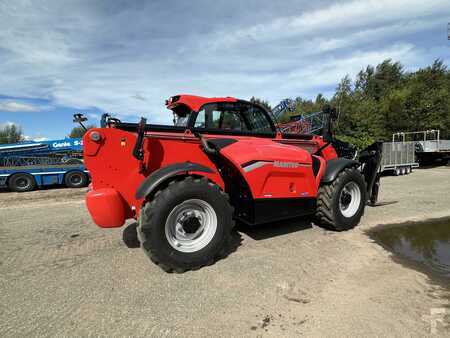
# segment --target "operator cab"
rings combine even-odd
[[[174,125],[178,127],[184,127],[198,132],[215,133],[227,133],[264,134],[275,135],[276,129],[270,117],[269,113],[259,106],[250,102],[239,100],[235,102],[211,102],[202,105],[198,111],[193,110],[188,106],[184,104],[169,106],[174,115]]]
[[[223,130],[228,131],[244,132],[267,133],[275,133],[275,127],[265,111],[261,108],[253,104],[242,101],[237,102],[221,102],[205,104],[200,110],[193,115],[191,127],[201,130],[219,131]]]

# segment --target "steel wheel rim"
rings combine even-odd
[[[190,253],[198,251],[204,248],[210,243],[216,232],[217,228],[217,216],[215,211],[211,205],[204,200],[196,199],[189,199],[174,207],[167,218],[165,226],[165,233],[167,241],[172,247],[178,251],[186,253]]]
[[[24,177],[21,177],[16,180],[16,184],[19,188],[23,189],[28,188],[30,184],[29,179],[28,179]]]
[[[71,183],[75,185],[77,185],[81,183],[82,181],[81,175],[79,174],[73,174],[70,178]]]
[[[346,184],[341,191],[339,198],[339,205],[340,211],[344,217],[350,218],[354,216],[357,212],[360,206],[361,200],[361,191],[359,187],[356,183],[352,181]]]

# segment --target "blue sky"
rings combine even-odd
[[[71,116],[75,112],[85,112],[95,124],[102,112],[118,114],[120,118],[134,121],[142,114],[155,123],[171,122],[171,118],[164,106],[165,99],[178,93],[189,93],[206,96],[234,96],[248,100],[252,95],[269,100],[273,105],[287,96],[313,98],[320,92],[329,96],[341,78],[347,74],[354,76],[363,66],[376,64],[387,58],[402,62],[407,70],[414,70],[440,58],[450,65],[450,43],[447,39],[447,24],[450,20],[450,0],[417,0],[304,1],[242,0],[142,1],[58,0],[50,1],[0,0],[0,124],[13,123],[21,125],[26,135],[32,138],[58,138],[66,136],[73,125]]]

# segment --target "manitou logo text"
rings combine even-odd
[[[301,165],[299,163],[295,162],[289,162],[275,161],[273,165],[274,167],[287,168],[297,168]]]

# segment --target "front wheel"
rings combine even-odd
[[[316,218],[319,224],[337,231],[349,230],[355,227],[359,222],[364,212],[365,206],[367,199],[366,185],[363,177],[359,171],[355,168],[347,168],[342,171],[332,183],[320,186],[318,193],[317,204]]]
[[[174,181],[166,188],[157,192],[151,201],[147,202],[141,210],[138,231],[143,248],[152,261],[156,263],[166,271],[182,272],[199,268],[213,263],[225,254],[231,239],[231,231],[234,224],[233,219],[233,209],[228,202],[228,196],[205,178],[198,178],[188,177],[180,181]]]

